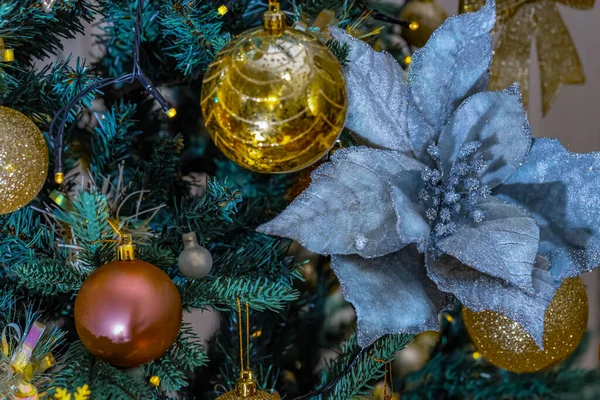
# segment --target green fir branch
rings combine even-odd
[[[91,142],[90,163],[90,171],[93,177],[97,181],[101,181],[102,177],[110,175],[116,169],[118,164],[131,157],[131,148],[132,140],[136,135],[142,134],[140,130],[133,129],[138,121],[134,117],[137,105],[121,102],[114,104],[111,110],[102,114],[94,114],[98,123],[94,129]]]
[[[227,232],[229,224],[233,223],[233,219],[238,210],[238,206],[242,201],[241,192],[230,185],[227,181],[221,182],[215,179],[208,179],[206,191],[202,197],[182,197],[177,204],[174,205],[174,213],[171,226],[176,229],[172,232],[178,242],[182,233],[193,232],[197,233],[200,244],[204,244],[210,240],[223,235]]]
[[[177,67],[184,75],[197,77],[214,56],[225,44],[230,36],[221,32],[223,22],[217,11],[217,6],[213,3],[206,3],[196,0],[176,0],[167,2],[162,8],[162,15],[160,21],[163,28],[162,35],[172,44],[166,48],[166,54],[177,61]]]
[[[73,270],[65,261],[57,260],[41,260],[36,263],[31,263],[19,264],[12,270],[21,286],[28,289],[33,292],[42,295],[52,295],[77,291],[80,287],[84,280],[84,277]]]
[[[161,380],[159,388],[161,392],[168,392],[172,393],[180,390],[188,385],[188,379],[184,371],[186,370],[192,372],[197,368],[208,364],[208,358],[203,349],[199,337],[194,333],[190,324],[184,322],[182,326],[175,342],[164,356],[144,366],[144,376],[158,376]]]
[[[87,384],[91,390],[93,399],[129,399],[134,400],[155,398],[153,387],[141,377],[135,375],[135,371],[119,369],[103,361],[97,360],[83,345],[79,340],[71,344],[71,345],[59,364],[53,382],[53,391],[57,388],[65,388],[70,392],[75,392],[77,388]]]
[[[19,110],[41,125],[47,126],[54,115],[75,96],[91,83],[95,82],[98,78],[90,73],[88,64],[86,65],[85,60],[77,59],[74,67],[70,66],[70,57],[65,60],[59,60],[37,71],[24,71],[12,66],[6,67],[4,75],[11,78],[0,92],[0,103]],[[90,108],[94,95],[92,91],[81,100],[83,105]],[[78,108],[73,108],[68,115],[67,122],[74,121],[78,113]]]
[[[269,281],[263,278],[255,279],[246,277],[234,278],[221,277],[212,279],[204,278],[203,280],[186,282],[180,289],[184,306],[205,309],[211,306],[220,309],[233,308],[237,307],[237,297],[243,302],[248,302],[250,307],[258,311],[270,310],[275,311],[282,310],[285,304],[298,298],[300,293],[285,282]]]
[[[159,389],[164,392],[173,392],[177,391],[183,387],[187,386],[188,382],[185,374],[178,364],[176,364],[170,357],[163,356],[145,367],[144,369],[147,376],[158,376],[160,379],[160,384]]]
[[[139,246],[138,249],[139,254],[138,257],[143,260],[160,268],[165,271],[169,270],[175,266],[177,262],[177,256],[168,248],[160,247],[155,241],[149,245],[143,246]]]
[[[65,260],[67,251],[55,250],[54,247],[56,236],[55,226],[52,224],[44,224],[41,216],[32,207],[26,207],[11,213],[0,216],[0,254],[2,254],[0,261],[0,265],[8,269],[20,264],[27,263],[36,263],[39,257],[50,259]]]
[[[84,32],[84,24],[93,21],[94,6],[91,1],[81,0],[61,0],[56,2],[51,12],[45,12],[42,7],[41,1],[23,0],[4,0],[0,6],[0,37],[4,38],[7,46],[15,49],[15,58],[17,63],[26,68],[33,67],[33,59],[42,59],[50,55],[56,55],[58,51],[63,49],[63,43],[65,39],[72,39]]]
[[[349,58],[350,47],[348,43],[341,43],[335,39],[331,39],[326,42],[326,45],[332,52],[336,57],[342,66],[346,66],[349,62],[348,56]]]
[[[169,357],[182,368],[192,371],[196,368],[206,365],[209,360],[205,352],[198,336],[193,330],[192,325],[184,321],[175,342],[171,347],[168,352]]]
[[[286,256],[290,241],[286,239],[277,238],[260,234],[250,229],[231,238],[226,245],[222,245],[227,251],[216,254],[213,259],[214,275],[225,275],[234,277],[243,276],[266,277],[264,278],[286,281],[291,285],[293,280],[302,278],[297,265],[293,261],[293,257]]]
[[[155,207],[172,202],[172,193],[175,189],[178,176],[178,170],[179,158],[183,149],[183,141],[180,135],[163,138],[157,147],[156,145],[149,160],[143,159],[138,160],[133,171],[128,187],[129,193],[144,191],[145,195],[145,203],[147,207]],[[132,208],[123,211],[131,216],[134,212],[134,209]]]
[[[360,355],[357,361],[328,394],[327,398],[331,400],[346,399],[351,399],[361,395],[368,395],[371,388],[372,390],[371,382],[382,378],[385,373],[385,365],[394,360],[397,352],[405,348],[413,339],[413,335],[402,334],[398,335],[388,335],[378,340],[371,350]],[[327,370],[324,376],[324,380],[328,380],[341,375],[361,349],[356,340],[356,333],[343,345],[340,357],[328,365]]]
[[[108,221],[111,217],[110,210],[106,197],[101,193],[81,190],[76,198],[71,202],[73,209],[67,212],[61,209],[55,209],[54,214],[57,220],[67,224],[74,238],[73,245],[77,247],[77,251],[78,267],[90,274],[96,268],[109,261],[101,257],[101,249],[106,246],[105,242],[112,239],[114,232],[109,225]]]
[[[137,1],[123,1],[107,0],[100,2],[99,12],[104,16],[99,25],[102,32],[96,37],[99,44],[106,47],[108,53],[98,62],[108,76],[118,76],[130,71],[133,63],[133,52],[135,17],[137,6]],[[156,60],[155,54],[148,52],[153,48],[161,48],[156,42],[160,36],[159,25],[157,21],[161,1],[139,0],[144,2],[141,39],[143,64],[150,58]]]

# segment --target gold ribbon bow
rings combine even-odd
[[[7,363],[6,371],[7,375],[1,382],[9,387],[0,387],[0,394],[8,390],[11,394],[11,398],[18,400],[38,400],[38,393],[37,389],[32,382],[33,377],[42,373],[55,364],[55,360],[52,353],[47,353],[39,358],[33,358],[34,349],[44,332],[46,327],[42,324],[36,321],[31,327],[24,340],[21,340],[22,336],[19,326],[13,323],[9,324],[3,329],[1,339],[2,363]],[[10,336],[10,329],[14,330],[14,334]],[[13,349],[13,342],[18,343]]]
[[[524,105],[527,109],[528,100],[530,53],[532,39],[535,34],[540,71],[542,94],[542,109],[544,116],[552,105],[555,98],[563,84],[583,84],[585,79],[581,63],[572,39],[560,15],[555,0],[497,0],[497,21],[495,29],[499,34],[490,74],[489,90],[502,90],[516,82],[520,84]],[[485,4],[485,0],[460,0],[459,11],[462,13],[476,11]],[[592,8],[595,0],[556,0],[565,5],[582,10]]]

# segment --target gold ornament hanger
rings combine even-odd
[[[245,304],[245,351],[244,348],[244,341],[242,311],[241,301],[239,297],[237,298],[238,326],[239,348],[240,370],[240,376],[235,385],[235,389],[219,396],[217,400],[234,400],[238,399],[259,400],[278,400],[281,398],[276,394],[269,393],[257,389],[257,382],[253,377],[250,365],[250,317],[249,306],[247,302]]]

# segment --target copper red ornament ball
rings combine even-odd
[[[179,292],[167,274],[152,264],[139,260],[110,262],[94,271],[82,285],[75,302],[75,321],[78,334],[86,348],[95,356],[119,367],[132,367],[147,363],[163,355],[174,342],[180,329],[182,318],[182,306]]]

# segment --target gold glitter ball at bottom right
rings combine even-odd
[[[491,364],[509,371],[521,373],[529,373],[538,371],[555,365],[567,358],[576,348],[581,341],[586,330],[588,318],[588,298],[582,281],[579,277],[565,279],[557,291],[554,298],[545,313],[545,324],[543,341],[544,349],[538,348],[533,339],[521,326],[502,314],[490,311],[474,312],[463,306],[463,317],[465,325],[475,347]]]

